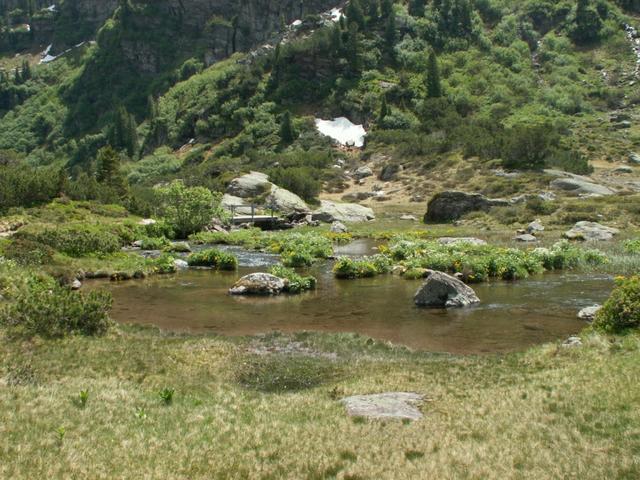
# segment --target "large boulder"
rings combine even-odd
[[[228,186],[227,193],[234,196],[242,198],[253,198],[268,192],[272,185],[266,174],[258,172],[251,172],[231,181],[230,185]]]
[[[240,278],[228,292],[232,295],[278,295],[283,292],[287,285],[285,280],[270,274],[264,273],[253,273]]]
[[[373,172],[371,168],[367,166],[361,166],[354,172],[353,177],[357,180],[358,180],[373,176]]]
[[[435,195],[430,201],[427,208],[427,212],[424,217],[424,222],[447,222],[456,220],[469,212],[478,211],[486,211],[495,206],[508,206],[509,202],[505,200],[494,199],[490,199],[480,194],[474,193],[468,193],[457,191],[446,191]]]
[[[585,321],[589,322],[593,322],[598,312],[602,309],[602,305],[595,305],[593,306],[587,307],[580,310],[578,314],[578,318]]]
[[[313,212],[313,220],[329,223],[337,222],[363,222],[375,219],[375,215],[372,209],[361,205],[348,203],[339,203],[323,200],[319,209]]]
[[[243,198],[235,196],[228,194],[224,194],[221,201],[221,206],[225,209],[236,214],[245,215],[251,215],[251,207]]]
[[[415,294],[414,299],[416,305],[425,307],[456,308],[468,306],[480,303],[480,301],[473,289],[468,286],[461,281],[453,277],[442,272],[432,272],[425,282]]]
[[[551,182],[550,186],[558,190],[561,190],[569,194],[579,196],[603,196],[614,195],[614,191],[605,186],[594,183],[591,179],[575,175],[570,177],[557,178]]]
[[[273,185],[266,201],[266,206],[272,209],[286,214],[293,213],[310,213],[310,210],[306,203],[297,195],[287,190],[274,185]]]
[[[388,164],[383,167],[378,177],[382,181],[390,181],[395,180],[400,170],[400,165],[396,164]]]
[[[562,235],[569,240],[596,241],[604,241],[611,240],[613,236],[619,233],[618,229],[611,227],[604,226],[594,222],[582,221],[576,223],[572,229]]]

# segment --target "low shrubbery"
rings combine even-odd
[[[593,323],[593,328],[609,333],[620,333],[626,330],[640,327],[640,276],[634,276],[627,278],[618,278],[616,281],[616,287],[609,298],[597,314]]]
[[[8,259],[14,260],[19,264],[23,266],[42,265],[50,263],[56,253],[54,249],[41,243],[25,239],[19,239],[12,241],[8,241],[1,249],[3,255]]]
[[[210,267],[219,270],[233,270],[237,269],[238,263],[237,257],[235,255],[215,249],[208,249],[190,255],[187,260],[190,266]]]
[[[143,237],[141,240],[140,248],[144,250],[161,250],[170,245],[169,241],[166,237],[162,236],[163,237]]]
[[[285,290],[289,293],[299,293],[304,291],[315,289],[317,282],[316,278],[312,276],[303,277],[293,270],[282,265],[276,265],[271,268],[270,273],[280,278],[286,279],[289,282]]]
[[[323,236],[314,234],[292,233],[294,234],[272,236],[266,240],[267,248],[272,252],[281,254],[283,263],[286,267],[295,267],[310,266],[317,259],[325,259],[330,257],[333,253],[333,246],[331,240]]]
[[[636,254],[640,253],[640,239],[631,239],[633,240],[629,240],[625,241],[623,245],[624,247],[625,252],[632,254]]]
[[[337,278],[350,279],[372,277],[381,274],[390,272],[391,263],[390,259],[384,255],[377,255],[361,259],[354,259],[347,257],[342,257],[338,258],[334,266],[333,271]]]
[[[13,301],[0,310],[0,322],[11,334],[29,337],[39,335],[43,337],[54,338],[63,337],[69,334],[96,335],[101,335],[107,332],[112,323],[108,315],[112,302],[111,294],[105,292],[93,291],[86,294],[72,291],[68,288],[61,286],[52,280],[38,279],[30,279],[27,288],[18,293]]]
[[[45,245],[73,257],[79,257],[91,254],[105,254],[117,252],[126,242],[115,232],[113,227],[85,224],[73,224],[69,225],[30,225],[22,229],[14,236],[19,239],[30,241]],[[126,233],[123,226],[123,231],[118,233]],[[129,238],[134,238],[133,234]]]

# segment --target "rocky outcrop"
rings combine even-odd
[[[252,210],[250,205],[241,197],[235,196],[228,194],[224,194],[221,201],[221,206],[225,209],[236,214],[245,215],[250,215]]]
[[[414,299],[416,305],[426,307],[455,308],[464,307],[480,303],[480,301],[473,289],[466,285],[461,281],[453,277],[442,272],[432,272],[424,283],[416,293]]]
[[[229,291],[229,294],[234,295],[278,295],[284,291],[287,285],[286,281],[283,279],[267,273],[253,273],[240,278]]]
[[[605,186],[588,181],[575,178],[559,178],[552,181],[550,185],[553,188],[564,191],[572,195],[581,196],[604,196],[613,195],[615,192]]]
[[[331,225],[330,232],[333,233],[341,234],[348,233],[348,229],[343,223],[336,221]]]
[[[613,236],[619,233],[618,229],[611,227],[604,226],[594,222],[582,221],[575,224],[573,228],[567,232],[563,234],[564,238],[571,240],[592,241],[604,241],[611,240]]]
[[[375,215],[372,209],[357,204],[339,203],[323,200],[319,209],[313,212],[313,220],[329,223],[337,222],[363,222],[375,219]]]
[[[424,218],[425,223],[430,222],[447,222],[456,220],[468,213],[476,211],[487,211],[496,206],[509,206],[509,201],[498,199],[490,199],[480,194],[474,193],[468,193],[457,191],[445,191],[434,196],[429,203]]]
[[[227,189],[227,193],[230,195],[242,198],[252,198],[263,194],[269,191],[272,185],[268,178],[268,175],[258,172],[251,172],[240,177],[233,179]]]
[[[297,195],[289,191],[274,185],[273,185],[266,201],[266,207],[285,214],[296,213],[310,213],[310,210],[307,204]]]

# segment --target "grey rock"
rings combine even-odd
[[[562,346],[566,348],[577,347],[582,346],[582,340],[577,336],[570,336],[568,339],[563,342]]]
[[[541,220],[535,220],[528,225],[526,229],[526,232],[530,234],[534,234],[542,232],[546,229],[545,228],[540,221]]]
[[[481,303],[474,290],[461,281],[453,277],[442,272],[432,272],[425,282],[416,293],[414,297],[414,301],[418,306],[433,307],[456,308],[468,306]]]
[[[71,283],[71,285],[70,286],[72,290],[79,290],[82,288],[82,284],[80,280],[76,279]]]
[[[400,170],[400,166],[396,164],[388,164],[383,167],[378,177],[382,181],[391,181],[396,179],[397,175]]]
[[[269,181],[267,175],[259,172],[251,172],[242,176],[232,180],[227,190],[228,194],[242,198],[249,198],[256,197],[265,193],[268,192],[272,185]]]
[[[425,222],[447,222],[456,220],[469,212],[478,211],[487,211],[496,206],[509,206],[509,201],[498,199],[490,199],[480,194],[455,191],[445,191],[434,196],[429,202],[424,219]]]
[[[343,203],[338,203],[322,200],[320,208],[313,212],[313,220],[329,223],[337,221],[342,222],[363,222],[375,219],[375,215],[372,209],[357,204]]]
[[[343,223],[335,221],[331,226],[330,231],[333,233],[348,233],[348,229]]]
[[[619,233],[618,229],[611,227],[604,226],[594,222],[582,221],[576,223],[572,229],[562,235],[563,237],[572,240],[595,241],[604,241],[611,240],[613,236]]]
[[[358,180],[361,180],[365,178],[373,176],[373,172],[371,168],[367,166],[361,166],[354,172],[353,177]]]
[[[581,309],[577,315],[579,319],[584,320],[588,322],[592,322],[595,318],[596,314],[602,309],[602,305],[595,305]]]
[[[418,218],[413,215],[403,215],[399,218],[402,220],[407,221],[418,221]]]
[[[253,273],[240,278],[228,292],[232,295],[278,295],[286,288],[286,284],[285,280],[267,273]]]
[[[488,243],[484,240],[473,237],[443,237],[438,239],[438,242],[443,245],[450,245],[464,243],[474,245],[485,245]]]
[[[297,195],[285,189],[272,185],[270,193],[266,201],[266,206],[274,210],[284,213],[309,213],[310,210],[307,204]]]
[[[632,167],[626,166],[622,166],[615,168],[613,171],[613,173],[622,174],[632,174],[634,170],[633,169]]]
[[[251,215],[251,207],[243,198],[236,196],[228,194],[224,194],[221,201],[221,206],[227,210],[235,212],[236,214],[245,215]]]
[[[350,416],[378,419],[420,420],[423,416],[418,407],[424,400],[424,396],[416,393],[400,392],[388,392],[377,394],[352,396],[342,399],[341,402],[346,406],[347,412]]]
[[[552,181],[550,185],[553,188],[564,191],[573,195],[581,195],[604,196],[613,195],[615,192],[605,186],[576,178],[570,178],[558,178]]]
[[[521,234],[514,237],[514,240],[518,242],[529,243],[533,243],[538,241],[538,240],[534,235],[528,234],[524,233],[526,234]]]
[[[614,128],[617,129],[629,129],[632,127],[632,123],[631,122],[627,120],[623,120],[618,123],[614,124]]]
[[[189,264],[185,260],[179,259],[175,259],[174,262],[174,266],[175,266],[177,270],[185,270],[189,268]]]
[[[628,159],[629,163],[640,165],[640,155],[634,152],[633,152],[629,154]]]

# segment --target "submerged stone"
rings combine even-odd
[[[353,396],[342,399],[341,402],[346,406],[347,412],[350,416],[377,419],[396,419],[417,420],[421,419],[423,415],[418,407],[424,401],[424,396],[416,393],[398,392],[387,392],[387,393]]]

